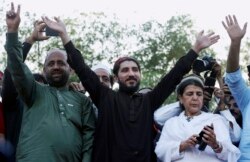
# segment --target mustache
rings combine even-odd
[[[133,76],[129,76],[129,78],[125,80],[127,81],[132,80],[137,81],[137,79]]]
[[[61,70],[55,70],[51,71],[51,74],[63,74],[63,71]]]

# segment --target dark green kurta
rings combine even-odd
[[[22,161],[39,162],[78,162],[82,161],[86,162],[90,162],[91,157],[95,117],[93,111],[91,102],[87,97],[80,93],[74,91],[70,91],[64,87],[60,89],[46,85],[40,84],[35,81],[31,72],[22,60],[22,49],[21,44],[18,40],[18,33],[7,33],[7,39],[5,47],[8,54],[8,68],[12,76],[13,81],[17,89],[25,104],[22,126],[17,151],[17,161],[22,162]]]

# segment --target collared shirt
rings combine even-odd
[[[17,38],[18,37],[17,33],[7,33],[7,40],[5,48],[6,48],[8,55],[8,60],[7,65],[19,94],[24,102],[24,108],[22,126],[20,134],[16,157],[19,162],[25,161],[36,162],[55,162],[59,161],[62,162],[91,162],[91,157],[95,118],[91,101],[84,95],[78,92],[70,91],[65,87],[57,88],[35,82],[32,74],[28,68],[23,62],[22,55],[22,47]]]
[[[235,100],[241,111],[243,120],[241,138],[239,147],[240,149],[242,154],[239,160],[239,162],[249,162],[250,160],[250,121],[249,123],[250,115],[250,89],[247,85],[245,81],[242,76],[241,71],[239,68],[237,71],[230,73],[226,73],[225,81],[229,88]]]

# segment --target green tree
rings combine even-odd
[[[107,16],[103,13],[80,13],[73,17],[61,18],[64,22],[71,37],[77,49],[79,49],[84,56],[86,63],[90,66],[99,62],[105,62],[112,65],[117,58],[121,56],[128,55],[137,59],[141,64],[143,76],[141,87],[152,87],[174,66],[175,62],[189,50],[194,40],[195,34],[193,27],[193,23],[190,15],[184,15],[174,16],[164,23],[160,23],[155,20],[152,20],[138,25],[122,23],[115,15],[111,16]],[[59,37],[52,37],[48,40],[34,43],[26,61],[33,71],[41,71],[46,53],[50,48],[64,48]],[[33,24],[35,20],[40,19],[37,15],[32,13],[26,12],[22,21],[20,35],[20,40],[24,40],[31,32],[33,28]],[[0,26],[0,34],[3,36],[5,32],[3,22]],[[6,62],[6,55],[3,51],[3,59],[1,59],[2,63]],[[2,11],[0,16],[2,21],[4,15]],[[170,101],[172,101],[175,97],[170,97]],[[207,52],[214,54],[213,50]],[[0,12],[4,9],[0,7]]]
[[[137,33],[138,40],[137,45],[140,48],[134,52],[134,57],[138,59],[142,64],[143,74],[143,78],[142,85],[148,87],[153,87],[160,79],[164,75],[168,72],[175,63],[177,59],[184,55],[191,47],[191,38],[190,36],[194,35],[192,28],[193,24],[192,21],[188,15],[183,15],[181,16],[173,17],[164,24],[162,24],[156,21],[150,21],[145,23],[141,25],[140,29]]]

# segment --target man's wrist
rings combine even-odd
[[[17,33],[18,31],[18,29],[10,29],[8,28],[7,32],[10,33]]]
[[[34,39],[30,36],[31,37],[27,37],[25,41],[26,42],[32,45],[35,41],[35,39]]]

